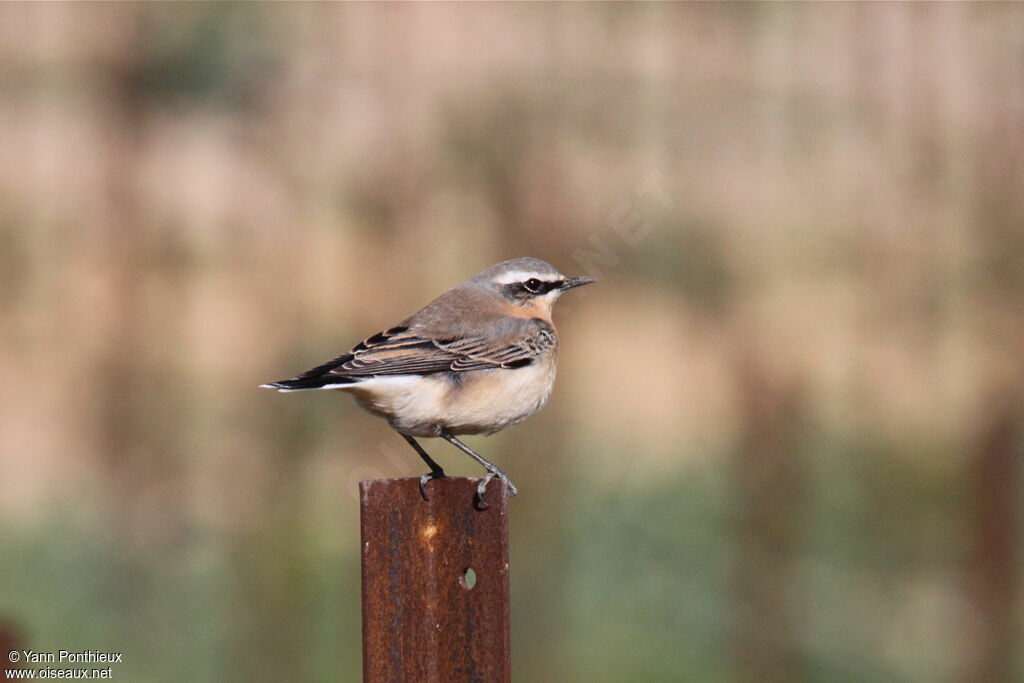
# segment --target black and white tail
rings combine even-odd
[[[275,389],[282,392],[286,392],[319,389],[337,388],[356,383],[365,378],[356,378],[332,373],[332,371],[353,358],[352,354],[348,353],[321,365],[306,371],[292,378],[260,385],[261,388]]]

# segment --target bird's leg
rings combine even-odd
[[[439,433],[440,436],[454,445],[472,458],[485,468],[488,473],[479,484],[477,490],[477,495],[480,506],[485,508],[488,506],[484,499],[484,495],[488,482],[497,476],[504,479],[512,496],[517,495],[517,489],[504,471],[478,454],[460,441],[453,435],[446,431],[442,430]]]
[[[429,496],[426,489],[426,485],[428,481],[434,478],[443,478],[446,476],[443,470],[426,452],[413,437],[402,433],[403,438],[407,441],[428,466],[430,468],[430,472],[423,474],[420,479],[420,488],[422,496],[425,500],[429,501]]]

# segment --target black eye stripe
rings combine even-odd
[[[524,281],[516,282],[504,285],[505,294],[511,298],[522,299],[537,296],[542,296],[553,290],[558,289],[561,285],[561,281],[547,281],[536,278],[530,278]],[[537,282],[534,285],[532,281]]]
[[[522,290],[534,295],[542,295],[547,293],[554,289],[558,286],[559,283],[540,280],[536,278],[532,278],[520,284]]]

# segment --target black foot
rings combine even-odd
[[[439,469],[423,474],[420,479],[420,488],[421,494],[426,501],[430,500],[426,487],[427,483],[432,479],[446,478],[446,476],[443,470]]]

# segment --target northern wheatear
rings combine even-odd
[[[427,454],[414,437],[442,437],[464,452],[488,470],[476,491],[482,506],[487,483],[494,477],[504,478],[514,496],[517,490],[504,472],[457,439],[456,434],[491,434],[525,419],[546,404],[556,376],[557,336],[551,317],[553,304],[566,290],[595,281],[588,277],[565,277],[549,264],[537,258],[519,258],[496,264],[448,291],[400,323],[370,337],[334,359],[289,379],[260,386],[285,392],[316,389],[346,390],[366,411],[384,418],[400,433],[431,469],[421,477],[420,486],[425,498],[427,481],[445,476],[443,469]]]

